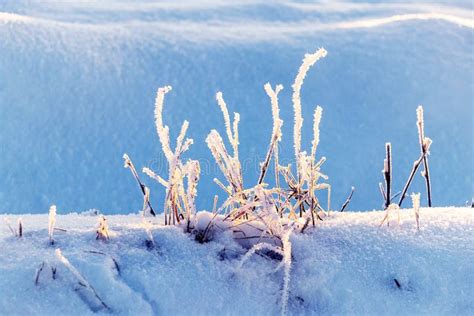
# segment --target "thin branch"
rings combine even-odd
[[[127,154],[125,154],[123,155],[124,163],[124,167],[130,169],[139,186],[143,196],[146,196],[145,186],[141,181],[135,168],[131,160]],[[150,209],[150,213],[154,216],[156,216],[156,214],[152,207],[150,202],[148,200],[148,206]]]
[[[386,195],[385,190],[382,183],[380,181],[379,183],[379,189],[384,201],[386,200]]]
[[[340,210],[340,212],[343,212],[347,206],[350,202],[356,187],[352,186],[351,191],[348,197],[344,203],[343,204]]]
[[[39,279],[40,275],[44,268],[45,264],[45,262],[42,262],[42,263],[39,267],[36,272],[35,279],[35,285],[37,286],[39,283]]]
[[[429,173],[428,156],[429,152],[429,148],[432,142],[431,139],[424,136],[424,123],[423,108],[420,104],[416,110],[417,114],[417,124],[419,137],[419,141],[421,152],[423,156],[423,160],[424,170],[422,173],[422,175],[425,179],[427,191],[428,206],[430,207],[432,206],[431,193],[431,186]]]
[[[385,183],[386,184],[385,209],[390,205],[391,201],[391,181],[392,177],[391,158],[391,145],[390,143],[386,143],[386,157],[384,161],[384,172],[383,170]]]
[[[412,181],[414,176],[420,165],[423,159],[424,155],[425,154],[422,154],[419,159],[414,162],[413,167],[406,183],[402,191],[399,202],[398,201],[398,205],[400,208],[405,197],[409,187]]]

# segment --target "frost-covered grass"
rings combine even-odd
[[[272,252],[258,251],[240,265],[247,251],[232,234],[231,229],[224,232],[217,230],[212,241],[201,244],[179,227],[165,226],[163,216],[152,219],[151,233],[157,247],[153,249],[148,248],[145,242],[148,238],[140,215],[107,216],[110,240],[97,240],[98,216],[74,214],[56,216],[56,227],[67,231],[56,230],[52,247],[48,235],[48,215],[39,215],[22,215],[23,238],[14,237],[6,225],[0,226],[0,312],[6,315],[38,314],[43,315],[76,314],[92,314],[90,298],[80,292],[77,278],[61,261],[55,253],[56,249],[61,249],[61,253],[94,289],[110,310],[99,311],[121,314],[276,314],[280,313],[285,269],[279,269],[281,257]],[[313,229],[310,225],[303,235],[296,230],[289,236],[292,250],[288,297],[288,314],[433,314],[468,315],[474,313],[474,265],[474,211],[470,208],[420,208],[419,213],[421,227],[418,232],[413,209],[401,209],[401,223],[397,225],[397,216],[392,216],[390,227],[379,225],[385,213],[379,211],[357,213],[353,212],[333,213]],[[196,223],[204,225],[211,215],[204,212]],[[44,266],[35,286],[36,273],[44,261]],[[5,215],[13,223],[17,222],[18,215]],[[51,267],[56,268],[55,279],[52,278]]]

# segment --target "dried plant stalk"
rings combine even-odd
[[[415,215],[415,218],[418,232],[420,229],[419,217],[420,203],[420,193],[414,194],[416,193],[412,193],[411,196],[412,200],[412,204]]]
[[[123,155],[124,163],[124,167],[130,169],[139,186],[141,191],[144,196],[146,195],[145,188],[145,186],[141,181],[135,168],[133,163],[127,154],[126,153]],[[148,200],[148,206],[150,210],[150,214],[153,216],[157,215],[156,214],[152,207],[150,202]]]
[[[386,143],[386,157],[384,160],[384,167],[383,171],[385,183],[386,184],[385,197],[385,209],[389,208],[388,207],[391,203],[391,193],[392,173],[392,169],[391,148],[391,143]]]
[[[417,124],[419,136],[419,140],[421,152],[423,159],[424,170],[421,175],[425,178],[427,192],[428,206],[431,207],[432,205],[431,190],[431,186],[428,161],[429,150],[432,140],[424,136],[424,121],[423,108],[420,104],[417,109]]]

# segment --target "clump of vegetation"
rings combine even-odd
[[[315,106],[313,118],[313,138],[309,151],[302,149],[301,138],[303,122],[300,95],[304,80],[310,68],[327,55],[326,49],[322,48],[311,54],[305,55],[292,86],[293,91],[292,98],[294,117],[293,131],[294,165],[280,165],[278,145],[282,139],[282,121],[279,116],[279,92],[283,89],[283,85],[277,85],[273,88],[268,82],[264,88],[270,100],[273,125],[268,148],[255,185],[250,187],[245,185],[239,154],[239,129],[240,117],[239,113],[234,113],[232,119],[222,93],[217,91],[216,100],[223,117],[226,142],[217,129],[212,129],[206,138],[206,143],[217,165],[222,173],[224,180],[214,179],[215,183],[228,195],[219,207],[215,198],[213,213],[203,212],[197,215],[195,200],[200,171],[199,161],[191,160],[183,161],[183,155],[194,142],[185,136],[189,125],[188,121],[183,122],[174,150],[171,149],[168,126],[163,124],[163,107],[165,95],[171,91],[171,86],[166,86],[158,89],[155,104],[155,123],[162,150],[168,164],[168,178],[164,179],[148,168],[143,168],[143,172],[165,187],[166,193],[163,207],[164,225],[177,225],[184,228],[186,232],[194,234],[196,240],[202,243],[211,240],[215,229],[232,232],[235,240],[249,249],[238,265],[238,271],[254,253],[266,250],[276,253],[282,259],[277,269],[283,268],[284,272],[281,308],[283,315],[287,310],[291,264],[291,236],[294,231],[304,232],[309,226],[316,227],[317,222],[330,214],[331,206],[331,185],[325,181],[329,179],[321,170],[326,158],[317,158],[317,150],[320,140],[320,128],[323,112],[322,106]],[[392,158],[391,144],[387,143],[383,170],[385,187],[380,184],[386,214],[381,225],[386,221],[390,224],[390,213],[399,210],[415,172],[422,162],[425,169],[422,174],[425,178],[428,194],[428,203],[431,207],[431,199],[428,162],[429,147],[432,141],[424,136],[423,110],[421,106],[417,110],[421,155],[415,163],[411,174],[403,190],[398,204],[391,202],[398,194],[392,195]],[[125,154],[125,166],[131,169],[132,173],[139,184],[144,197],[143,215],[152,212],[149,189],[141,182],[130,158]],[[148,244],[153,248],[154,242],[148,221],[144,220],[144,226],[148,236]],[[327,207],[323,207],[318,196],[323,189],[327,192]],[[351,199],[355,190],[353,186],[350,193],[340,210],[344,211]],[[274,180],[266,178],[271,167],[273,158]]]
[[[432,143],[432,139],[425,137],[424,128],[424,121],[423,108],[420,104],[416,110],[417,116],[416,126],[417,125],[421,155],[414,163],[411,171],[404,187],[402,191],[394,196],[391,196],[392,171],[391,164],[392,166],[391,143],[386,143],[386,157],[384,160],[384,168],[382,172],[384,176],[385,184],[385,190],[381,183],[379,183],[380,190],[384,201],[384,206],[386,210],[386,213],[380,225],[382,225],[386,220],[388,227],[390,222],[389,219],[391,210],[397,210],[398,214],[398,220],[400,223],[400,216],[399,212],[408,190],[420,165],[423,163],[425,169],[420,173],[425,180],[428,200],[428,207],[432,207],[431,190],[431,185],[429,173],[428,161],[429,149]],[[411,195],[414,212],[418,231],[419,229],[419,219],[420,193]],[[398,203],[393,203],[390,201],[398,195],[400,193],[400,198]]]
[[[23,228],[22,219],[20,216],[17,221],[18,225],[18,229],[15,229],[10,222],[8,218],[4,217],[4,222],[14,237],[21,238],[23,235]]]
[[[100,215],[98,219],[99,223],[98,230],[97,228],[96,235],[96,240],[100,240],[107,241],[110,239],[109,228],[106,218],[102,215]]]
[[[331,188],[329,184],[321,181],[329,178],[320,171],[327,158],[315,159],[320,139],[320,125],[323,111],[320,106],[316,106],[313,119],[313,139],[309,153],[301,149],[301,137],[303,121],[301,107],[301,89],[308,70],[319,60],[327,55],[326,49],[321,48],[314,53],[306,55],[298,72],[293,85],[294,132],[293,137],[295,157],[295,169],[291,165],[281,166],[278,157],[278,146],[282,138],[281,128],[283,123],[279,116],[279,105],[278,94],[283,89],[283,85],[276,85],[274,89],[268,82],[264,88],[270,99],[273,127],[267,152],[261,166],[256,186],[245,188],[239,156],[239,113],[234,113],[232,121],[222,92],[217,92],[216,101],[223,115],[226,138],[230,146],[228,150],[220,133],[213,128],[205,140],[217,164],[225,179],[225,183],[216,178],[214,181],[228,196],[218,208],[216,198],[213,214],[196,216],[195,196],[200,172],[199,162],[194,160],[183,161],[182,156],[193,143],[193,139],[185,138],[189,123],[184,121],[177,139],[175,149],[171,149],[168,126],[163,123],[163,107],[165,95],[171,91],[171,86],[166,86],[158,89],[155,104],[155,124],[163,153],[168,163],[168,176],[167,181],[148,168],[143,168],[143,172],[163,185],[166,191],[163,209],[165,225],[178,225],[184,227],[186,232],[193,232],[199,242],[206,242],[212,238],[214,227],[231,231],[237,241],[250,249],[240,265],[255,252],[262,249],[268,249],[280,254],[283,259],[279,267],[284,267],[284,282],[282,298],[282,312],[285,314],[288,298],[291,262],[291,234],[297,227],[302,232],[307,228],[310,222],[314,228],[317,222],[329,212]],[[141,181],[129,157],[125,154],[125,167],[130,168],[142,191],[144,198],[144,216],[147,208],[152,210],[149,198],[149,190]],[[327,189],[328,204],[326,210],[321,204],[315,192]],[[265,180],[273,158],[274,164],[274,186]],[[148,222],[144,220],[144,225],[147,232],[149,244],[155,246]],[[353,190],[341,210],[344,210],[353,194]]]

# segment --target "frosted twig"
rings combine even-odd
[[[158,136],[160,141],[162,145],[162,149],[168,161],[172,159],[173,154],[170,147],[169,130],[168,126],[163,126],[163,117],[162,117],[164,98],[165,94],[172,90],[172,86],[167,86],[158,88],[157,94],[155,102],[155,123]]]
[[[386,212],[385,216],[382,220],[379,226],[380,227],[382,226],[385,221],[387,221],[387,225],[389,228],[390,224],[390,215],[391,211],[397,210],[398,212],[398,222],[400,222],[400,216],[399,212],[400,208],[397,204],[393,203],[386,208]]]
[[[384,203],[386,199],[386,195],[385,190],[383,186],[382,182],[379,182],[379,189],[381,194],[384,201]]]
[[[421,175],[425,178],[427,192],[428,206],[430,207],[432,206],[431,191],[431,186],[429,172],[428,158],[430,145],[431,145],[432,141],[431,139],[424,136],[424,125],[423,108],[420,104],[417,109],[417,123],[421,153],[423,157],[424,170]]]
[[[412,193],[411,196],[412,200],[412,204],[415,215],[416,223],[418,232],[420,230],[419,219],[420,201],[420,193],[414,194],[416,193]]]
[[[282,295],[281,302],[281,315],[287,315],[288,310],[289,289],[291,272],[292,258],[292,246],[290,241],[290,237],[292,232],[292,227],[282,237],[283,254],[284,270],[284,275]]]
[[[101,239],[105,241],[109,240],[110,236],[109,235],[109,230],[106,218],[102,215],[100,215],[98,221],[99,221],[99,225],[97,230],[96,233],[96,240]]]
[[[223,98],[222,91],[221,93],[220,91],[216,93],[216,99],[219,106],[222,112],[224,119],[225,127],[228,138],[230,142],[232,146],[234,138],[232,134],[230,119],[229,113],[227,107],[227,106]]]
[[[272,251],[273,251],[279,254],[284,255],[282,250],[274,246],[264,242],[263,242],[255,244],[250,250],[249,249],[239,262],[236,268],[238,272],[242,267],[246,261],[248,261],[253,254],[260,250],[266,249]],[[259,238],[256,235],[255,238]]]
[[[232,144],[234,152],[234,159],[237,160],[239,159],[239,153],[238,149],[239,143],[239,136],[238,127],[240,120],[240,114],[238,113],[234,113],[233,130],[233,144]]]
[[[270,98],[272,107],[273,127],[272,134],[269,147],[264,161],[262,165],[257,185],[262,183],[268,168],[271,158],[272,154],[276,153],[275,149],[278,145],[278,143],[281,139],[281,128],[283,121],[279,117],[278,94],[283,88],[282,85],[277,85],[274,92],[269,83],[264,86],[266,92]],[[279,175],[275,175],[276,177]]]
[[[149,211],[148,202],[149,204],[150,198],[150,190],[149,188],[145,186],[145,194],[143,198],[142,215],[142,216],[146,216]]]
[[[216,195],[214,196],[213,209],[213,214],[215,214],[217,210],[218,195]]]
[[[150,169],[146,167],[145,166],[142,170],[142,172],[149,176],[151,178],[155,180],[165,187],[166,189],[169,185],[168,182],[158,175],[156,174]]]
[[[141,191],[144,196],[146,195],[145,186],[141,181],[135,168],[133,163],[127,154],[126,153],[123,155],[124,163],[124,167],[130,169],[139,186]],[[148,205],[150,209],[150,214],[154,216],[156,216],[156,214],[152,207],[150,202],[148,200]]]
[[[48,229],[49,243],[52,245],[54,245],[54,240],[53,238],[56,221],[56,206],[54,205],[52,205],[49,210],[48,223]]]
[[[294,110],[294,141],[295,159],[296,157],[298,176],[299,174],[299,164],[301,148],[301,129],[303,124],[303,120],[301,108],[301,103],[300,94],[301,88],[307,73],[310,67],[314,65],[319,59],[326,56],[327,52],[323,47],[312,54],[306,54],[300,67],[298,73],[292,86],[293,90],[293,94],[292,98]]]
[[[74,275],[77,280],[79,286],[79,289],[82,288],[90,292],[93,296],[96,301],[96,306],[92,306],[88,304],[92,311],[96,312],[102,309],[110,310],[106,303],[102,300],[98,294],[92,286],[82,275],[70,262],[67,258],[63,256],[59,247],[55,252],[56,256],[63,265]]]
[[[319,128],[322,116],[322,108],[319,106],[317,106],[314,113],[313,130],[313,137],[311,155],[313,163],[315,160],[315,156],[317,148],[319,143],[320,137],[320,130]]]
[[[351,191],[348,197],[344,203],[343,204],[340,210],[340,212],[343,212],[347,206],[350,202],[356,187],[352,186]]]
[[[186,211],[187,213],[187,231],[190,232],[190,224],[191,216],[195,216],[196,212],[195,198],[197,194],[197,185],[199,180],[200,174],[200,166],[199,162],[195,160],[192,160],[187,163],[187,172],[188,170],[187,176],[188,180],[187,191],[186,198],[187,196],[187,204],[188,206]]]
[[[424,155],[422,154],[419,159],[414,162],[411,172],[405,185],[400,196],[399,203],[398,201],[398,205],[400,208],[405,197],[409,187],[417,170],[419,167],[423,159]]]

